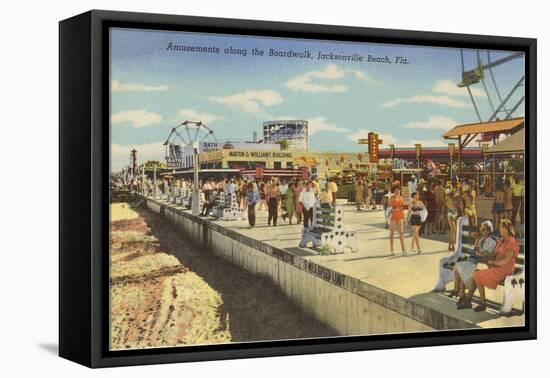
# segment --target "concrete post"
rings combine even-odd
[[[193,175],[194,179],[193,182],[192,205],[192,215],[199,215],[200,210],[199,207],[199,172],[198,174],[199,166],[199,154],[198,152],[199,148],[199,144],[196,140],[193,144]]]
[[[156,175],[156,169],[157,169],[156,165],[154,165],[153,172],[153,198],[155,199],[157,198],[157,194]]]

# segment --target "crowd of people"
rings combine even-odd
[[[448,251],[454,251],[456,244],[457,221],[459,217],[468,217],[470,225],[477,226],[478,220],[477,198],[479,190],[477,181],[472,179],[465,180],[444,181],[439,179],[425,180],[414,177],[408,182],[409,198],[409,205],[407,216],[404,215],[404,203],[401,193],[401,186],[399,182],[392,183],[391,193],[384,193],[388,206],[384,204],[384,208],[390,208],[386,212],[390,230],[390,246],[393,253],[393,235],[397,230],[401,243],[402,251],[406,254],[403,239],[403,232],[404,224],[409,223],[411,230],[411,251],[416,247],[418,253],[421,253],[419,235],[448,234]],[[520,177],[511,177],[496,185],[492,212],[494,224],[499,224],[503,220],[509,220],[512,225],[516,226],[518,215],[521,223],[524,224],[524,211],[525,191],[524,180]]]
[[[455,250],[457,221],[460,216],[469,217],[469,224],[476,226],[478,221],[477,197],[479,193],[486,195],[489,190],[494,197],[493,216],[493,224],[499,224],[504,220],[509,220],[514,227],[519,214],[520,223],[524,222],[525,185],[522,177],[508,177],[493,184],[486,177],[480,185],[476,180],[456,180],[428,179],[413,175],[405,186],[408,190],[407,199],[402,194],[403,183],[386,179],[358,177],[353,181],[352,196],[357,212],[384,210],[385,227],[389,229],[390,252],[394,254],[394,236],[398,236],[402,253],[407,254],[404,237],[405,227],[410,229],[410,252],[421,253],[421,236],[440,235],[447,235],[449,252]],[[339,185],[335,179],[323,180],[288,178],[249,179],[232,177],[234,178],[206,179],[199,181],[199,188],[204,194],[204,201],[201,210],[201,215],[205,216],[209,214],[220,193],[234,194],[239,207],[247,210],[247,216],[250,227],[256,226],[256,212],[267,211],[267,225],[275,227],[281,220],[289,225],[302,224],[305,228],[312,224],[314,207],[318,205],[324,207],[335,207]],[[156,191],[161,194],[175,187],[185,191],[192,189],[192,181],[180,178],[170,178],[162,177],[155,184],[150,178],[142,182],[139,178],[130,184],[138,191],[151,195]]]
[[[201,212],[202,217],[208,215],[215,204],[220,193],[229,194],[234,194],[239,207],[247,210],[247,216],[250,227],[254,227],[256,223],[256,212],[261,211],[267,211],[267,225],[276,227],[280,218],[289,225],[302,223],[304,227],[308,227],[312,224],[314,207],[318,204],[325,207],[335,206],[338,186],[334,180],[296,179],[281,179],[271,178],[266,180],[260,179],[253,179],[224,178],[216,180],[211,178],[199,181],[199,188],[205,196]],[[159,192],[164,191],[167,186],[180,188],[183,190],[190,189],[192,185],[190,181],[181,179],[176,179],[171,182],[165,179],[162,184],[164,187],[158,187]]]

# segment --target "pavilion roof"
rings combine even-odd
[[[466,124],[456,126],[443,135],[444,138],[449,139],[456,139],[460,136],[475,135],[483,133],[510,133],[516,131],[522,127],[524,127],[524,117],[518,117],[520,118],[515,118],[503,120],[499,120],[490,122]]]

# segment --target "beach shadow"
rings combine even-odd
[[[312,256],[316,256],[317,254],[318,253],[311,252],[306,250],[299,247],[292,247],[288,248],[285,248],[285,251],[286,250],[293,253],[295,255],[302,257]]]
[[[205,280],[207,284],[220,294],[224,304],[218,309],[221,314],[228,313],[230,331],[233,342],[338,336],[338,332],[310,315],[305,313],[287,297],[281,289],[273,284],[268,278],[255,275],[236,265],[215,255],[210,251],[200,246],[193,244],[181,235],[181,231],[165,219],[146,209],[139,209],[140,214],[151,228],[151,232],[159,241],[161,250],[176,257],[185,266]],[[301,250],[301,255],[307,255],[305,251]]]
[[[456,309],[457,300],[448,297],[446,293],[436,292],[429,292],[410,297],[409,299],[411,302],[419,304],[423,306],[433,308],[444,314],[475,324],[503,317],[499,312],[498,313],[500,305],[490,301],[486,301],[487,309],[486,311],[476,312],[473,310],[479,303],[478,299],[474,297],[473,301],[473,308],[460,310]]]
[[[390,258],[395,256],[390,254],[389,254],[386,254],[382,255],[366,256],[353,258],[343,259],[339,261],[355,261],[373,259],[386,258]]]
[[[442,251],[423,252],[419,254],[415,252],[411,252],[409,251],[405,256],[400,252],[396,252],[395,255],[391,255],[387,258],[391,259],[402,258],[406,258],[418,256],[434,255],[437,254],[447,253],[450,251],[444,250],[440,250]]]

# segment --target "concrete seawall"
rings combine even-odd
[[[150,198],[145,198],[147,207],[170,220],[182,233],[182,237],[188,238],[195,243],[209,249],[217,255],[255,274],[267,277],[284,291],[286,295],[307,312],[334,328],[342,335],[359,335],[412,332],[450,329],[481,328],[475,324],[449,315],[367,283],[362,280],[315,263],[290,251],[272,246],[264,242],[253,239],[233,230],[203,218],[193,216],[180,207]]]

